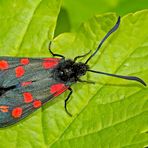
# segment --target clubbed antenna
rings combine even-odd
[[[87,71],[99,74],[101,74],[114,77],[120,78],[128,80],[136,81],[139,82],[145,86],[147,86],[145,82],[140,78],[133,76],[127,76],[112,74],[108,73],[99,71],[91,70],[87,70]]]
[[[106,39],[114,32],[118,29],[120,22],[120,16],[119,16],[117,21],[113,28],[108,32],[102,40],[93,54],[86,60],[85,64],[87,64],[92,57],[95,56],[95,55],[99,50]]]

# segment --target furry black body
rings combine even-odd
[[[62,82],[67,83],[67,82],[70,83],[75,83],[80,80],[80,77],[86,74],[86,73],[89,68],[89,66],[84,63],[78,62],[78,63],[70,59],[67,60],[63,59],[54,70],[53,72],[54,74],[55,79],[57,79]]]

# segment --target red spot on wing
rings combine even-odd
[[[25,71],[23,67],[24,66],[19,66],[15,68],[15,73],[17,78],[18,78],[24,75]]]
[[[50,87],[50,93],[54,95],[55,96],[57,96],[61,94],[68,89],[68,86],[65,86],[65,84],[61,83],[57,84],[55,84]]]
[[[25,92],[23,93],[24,101],[25,103],[29,103],[33,101],[33,97],[31,93],[27,92]]]
[[[21,117],[23,110],[21,107],[17,107],[12,110],[12,115],[14,118],[18,118]]]
[[[59,62],[61,60],[58,58],[44,58],[43,65],[44,68],[47,69],[55,67]]]
[[[34,108],[39,108],[42,104],[40,100],[35,100],[33,103]]]
[[[23,82],[22,81],[21,86],[26,86],[32,84],[32,81],[28,81],[27,82]]]
[[[21,64],[25,65],[29,64],[29,59],[28,58],[25,58],[21,59],[20,63],[21,61]]]
[[[4,70],[9,68],[9,66],[8,62],[4,60],[0,60],[0,70]]]
[[[3,112],[8,112],[9,107],[7,106],[0,106],[0,111]]]

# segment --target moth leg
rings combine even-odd
[[[89,52],[83,55],[77,56],[74,58],[74,61],[75,63],[78,58],[82,58],[88,55],[89,53],[90,55],[91,49]]]
[[[49,52],[53,55],[51,56],[56,56],[64,58],[66,58],[62,55],[53,53],[51,49],[51,43],[53,42],[50,41],[48,49],[49,49]]]
[[[95,82],[93,81],[88,81],[79,79],[76,81],[80,82],[85,83],[83,82],[91,84],[95,84]]]
[[[74,91],[70,88],[67,89],[70,91],[70,92],[65,100],[64,108],[65,108],[66,113],[70,116],[72,116],[72,114],[68,112],[70,111],[67,110],[67,103],[69,99],[73,92]]]

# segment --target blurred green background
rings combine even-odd
[[[100,14],[108,12],[115,12],[119,15],[122,16],[127,14],[128,13],[135,12],[139,10],[147,9],[148,7],[148,0],[81,0],[77,1],[71,0],[63,0],[62,8],[59,15],[56,29],[55,36],[56,36],[64,32],[76,31],[80,24],[85,21],[91,17],[96,14]]]

